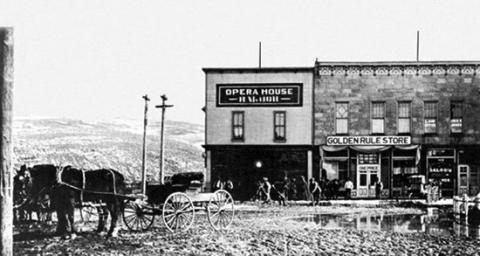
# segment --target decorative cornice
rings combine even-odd
[[[315,62],[315,71],[317,75],[322,76],[375,76],[379,75],[383,76],[398,75],[446,75],[471,75],[476,76],[480,71],[480,62],[457,62]]]

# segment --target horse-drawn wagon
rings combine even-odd
[[[110,213],[111,223],[108,235],[115,235],[117,219],[122,215],[125,224],[131,231],[146,231],[154,222],[156,216],[161,216],[164,224],[169,231],[187,231],[193,223],[196,213],[205,212],[210,225],[216,230],[222,230],[228,228],[234,218],[234,202],[232,197],[226,190],[219,190],[212,193],[201,193],[203,174],[199,173],[180,174],[174,175],[170,181],[164,184],[149,184],[146,195],[128,193],[122,175],[112,169],[103,169],[87,171],[70,167],[56,167],[52,165],[40,165],[16,174],[22,181],[17,181],[23,186],[28,179],[28,198],[33,199],[44,191],[52,191],[51,199],[54,203],[58,221],[57,231],[61,233],[66,232],[69,225],[71,232],[76,232],[74,222],[75,208],[79,209],[81,219],[85,226],[91,226],[98,221],[98,231],[103,230],[107,218]]]
[[[218,190],[212,193],[206,193],[200,192],[201,190],[203,175],[200,173],[190,173],[198,179],[181,179],[185,175],[179,174],[173,176],[171,182],[164,184],[151,184],[147,186],[147,200],[141,194],[138,198],[134,195],[129,197],[124,209],[123,219],[125,224],[130,230],[137,231],[147,230],[154,222],[155,216],[160,216],[166,228],[170,231],[185,231],[189,229],[194,221],[196,213],[204,212],[212,228],[216,230],[222,230],[228,228],[233,221],[234,213],[234,201],[230,193],[224,190]]]

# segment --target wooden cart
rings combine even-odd
[[[197,190],[187,189],[181,191],[170,192],[163,202],[159,203],[155,203],[144,198],[138,198],[134,200],[127,200],[125,207],[123,217],[125,225],[132,231],[144,231],[151,227],[154,222],[156,216],[161,216],[163,223],[170,232],[185,231],[191,227],[194,221],[196,213],[204,211],[211,226],[214,230],[223,230],[228,228],[232,222],[234,217],[234,201],[230,193],[224,190],[218,190],[212,193],[201,193]]]

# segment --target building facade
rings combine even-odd
[[[480,70],[480,62],[315,62],[315,98],[314,102],[315,144],[319,146],[321,156],[321,165],[328,179],[338,179],[342,182],[350,178],[355,185],[354,196],[363,198],[375,196],[374,182],[381,180],[383,184],[383,196],[390,197],[418,195],[421,182],[438,184],[443,196],[449,196],[466,193],[475,194],[479,192],[480,164],[480,95],[480,80],[477,74]]]
[[[253,197],[258,187],[257,182],[264,177],[269,178],[272,182],[286,177],[311,177],[313,170],[313,128],[313,68],[205,68],[206,80],[205,130],[206,130],[205,146],[206,156],[206,189],[212,189],[217,180],[232,180],[234,184],[234,197],[244,201]]]
[[[382,195],[387,198],[420,196],[422,182],[438,185],[442,195],[447,197],[465,193],[472,195],[480,192],[480,135],[480,62],[449,61],[431,62],[317,62],[314,67],[290,68],[205,68],[206,80],[205,130],[206,188],[211,191],[216,181],[231,179],[234,183],[234,197],[243,200],[249,199],[256,193],[257,181],[266,176],[273,182],[287,178],[306,179],[313,177],[319,179],[338,180],[342,188],[346,180],[350,179],[354,183],[353,196],[357,198],[370,198],[376,195],[374,184],[380,180],[383,185]]]

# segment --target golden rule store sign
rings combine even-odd
[[[326,141],[328,146],[339,145],[411,145],[411,136],[328,136]]]
[[[242,106],[246,107],[265,106],[273,107],[278,106],[302,106],[302,84],[217,84],[217,107],[223,107]]]

